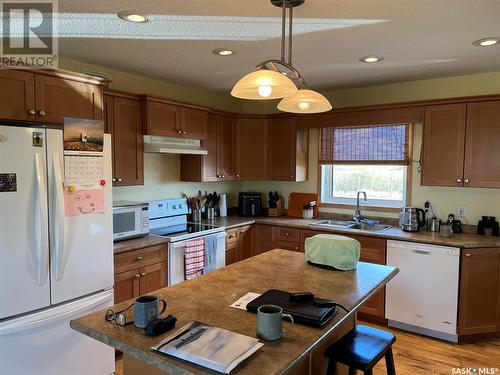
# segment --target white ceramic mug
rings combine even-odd
[[[271,341],[278,340],[294,325],[293,318],[290,314],[283,313],[283,309],[279,306],[267,304],[269,305],[263,305],[258,308],[257,315],[257,337],[261,339]],[[290,320],[290,324],[285,328],[282,327],[282,321],[284,317]]]

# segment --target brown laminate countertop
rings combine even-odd
[[[197,320],[242,334],[255,337],[256,333],[256,314],[233,308],[229,305],[248,292],[262,293],[272,288],[293,292],[310,291],[319,297],[336,300],[351,311],[349,315],[341,310],[324,328],[315,328],[296,324],[282,339],[276,342],[268,342],[241,366],[236,368],[232,373],[237,374],[284,374],[319,345],[321,341],[330,335],[369,298],[398,273],[396,268],[359,262],[357,270],[345,272],[341,271],[333,271],[308,265],[305,261],[303,254],[286,250],[276,249],[266,253],[244,260],[198,278],[156,291],[155,295],[166,300],[168,305],[166,313],[176,316],[178,320],[176,327],[180,328],[192,320]],[[172,332],[153,338],[145,336],[144,331],[132,325],[123,327],[104,321],[104,310],[72,321],[70,326],[75,330],[113,347],[152,366],[173,374],[210,374],[214,372],[153,351],[149,348]],[[126,301],[112,308],[116,312],[128,306],[132,301]]]
[[[406,232],[394,226],[390,229],[380,233],[359,230],[331,228],[315,226],[310,224],[321,219],[313,219],[311,220],[284,216],[278,217],[248,217],[231,216],[223,218],[217,218],[212,221],[208,221],[204,220],[203,223],[211,224],[229,229],[247,225],[255,224],[282,226],[315,231],[328,232],[341,234],[367,236],[388,239],[432,244],[446,246],[464,248],[464,249],[477,248],[500,247],[500,237],[473,234],[469,233],[454,234],[450,237],[441,236],[438,232],[432,232],[424,230],[417,232]],[[121,241],[114,244],[114,253],[117,254],[167,242],[163,237],[149,235],[144,237],[128,240]]]
[[[167,243],[167,240],[163,237],[152,235],[149,235],[141,237],[127,240],[119,241],[114,243],[114,255],[127,252],[143,248]]]
[[[227,220],[234,227],[245,225],[253,223],[259,224],[281,226],[317,231],[366,236],[397,240],[424,243],[453,247],[468,248],[477,248],[500,247],[500,237],[473,234],[467,233],[455,234],[450,237],[441,236],[438,232],[432,232],[424,230],[417,232],[406,232],[397,227],[393,227],[388,230],[379,233],[359,230],[330,228],[311,225],[311,224],[321,219],[310,219],[293,218],[285,216],[279,217],[264,217],[246,218],[240,217],[218,218],[212,223],[223,226],[222,223]],[[238,225],[238,220],[242,223]]]

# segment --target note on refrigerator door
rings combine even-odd
[[[104,196],[104,189],[101,187],[86,189],[76,187],[73,192],[68,189],[65,189],[64,194],[64,198],[65,216],[74,216],[99,213],[104,213],[105,209]]]

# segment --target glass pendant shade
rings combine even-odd
[[[280,99],[292,95],[297,92],[297,88],[291,80],[282,74],[275,71],[264,69],[260,69],[260,70],[252,72],[246,75],[239,80],[231,91],[232,96],[243,99],[260,100]]]
[[[333,108],[329,101],[321,94],[315,91],[307,89],[300,89],[293,95],[283,98],[279,103],[277,108],[282,111],[286,112],[303,114],[312,113],[318,113],[330,111]]]

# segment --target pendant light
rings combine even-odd
[[[332,107],[329,101],[322,95],[308,88],[304,78],[292,65],[292,42],[293,8],[304,3],[306,0],[271,0],[271,3],[282,8],[282,27],[281,50],[281,59],[266,60],[257,66],[258,70],[250,73],[241,78],[236,84],[231,92],[232,96],[244,99],[257,100],[266,100],[283,98],[278,105],[278,109],[285,112],[298,113],[317,113],[329,111]],[[286,13],[288,9],[289,15],[289,26],[288,62],[285,61],[286,37]],[[296,82],[298,82],[300,88],[298,90]]]

